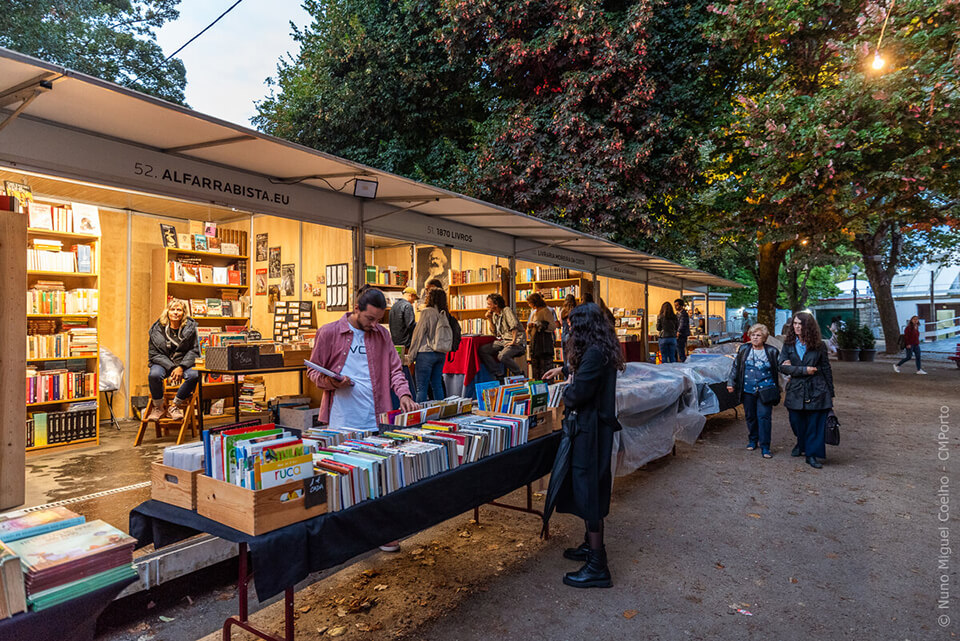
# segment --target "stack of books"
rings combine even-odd
[[[61,400],[68,400],[92,396],[97,393],[97,372],[90,372],[70,371],[66,369],[39,370],[28,366],[26,385],[27,403],[34,403]]]
[[[437,420],[471,412],[475,400],[457,396],[452,396],[442,400],[429,401],[420,404],[420,409],[409,412],[403,412],[399,410],[395,410],[378,415],[378,421],[381,425],[400,426],[415,426],[430,420]]]
[[[87,314],[98,313],[98,289],[80,288],[65,291],[62,281],[37,281],[33,288],[27,291],[27,314]]]
[[[6,544],[12,552],[18,556],[26,573],[25,585],[28,604],[35,611],[43,610],[120,581],[138,576],[132,564],[135,539],[102,521],[96,520],[14,541]]]
[[[0,517],[0,542],[10,542],[84,523],[86,518],[66,508],[58,506],[6,517]]]
[[[72,358],[79,358],[96,357],[98,352],[97,337],[97,329],[93,327],[80,326],[75,326],[68,329],[69,343],[69,356]]]
[[[495,381],[475,384],[479,410],[519,415],[529,415],[548,410],[549,392],[547,384],[539,380],[532,380],[501,385]]]
[[[451,284],[468,284],[473,283],[488,282],[500,279],[504,267],[494,264],[487,268],[481,268],[474,270],[453,271]]]
[[[450,308],[455,311],[459,310],[474,309],[480,309],[485,308],[487,294],[460,296],[450,296]]]
[[[239,404],[241,412],[259,412],[265,410],[267,405],[266,392],[263,376],[252,376],[248,375],[244,377],[240,391]]]
[[[204,471],[212,478],[255,490],[273,487],[313,476],[312,456],[314,449],[314,443],[274,424],[263,424],[223,429],[204,430]]]
[[[48,412],[32,412],[27,419],[27,447],[38,447],[96,437],[97,433],[96,412],[96,401],[92,400],[87,402],[91,407],[70,408],[66,411]],[[77,406],[82,406],[86,403],[76,403]]]

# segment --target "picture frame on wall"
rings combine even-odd
[[[296,264],[285,264],[281,266],[281,281],[280,288],[283,295],[289,297],[295,295],[296,268]]]
[[[421,301],[425,300],[425,286],[427,281],[436,278],[442,283],[443,289],[448,289],[451,260],[451,249],[447,247],[427,246],[418,246],[416,250],[417,289],[420,293]]]
[[[160,223],[161,233],[163,246],[169,248],[178,248],[178,240],[176,228],[172,225]]]
[[[271,247],[268,252],[269,256],[268,267],[268,278],[281,278],[281,247]]]
[[[256,269],[255,290],[255,295],[267,295],[267,268]]]
[[[256,261],[268,261],[268,234],[256,234]]]

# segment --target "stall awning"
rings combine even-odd
[[[233,124],[55,65],[0,48],[0,163],[25,170],[52,171],[66,177],[96,179],[110,184],[271,213],[345,225],[363,223],[373,231],[386,233],[407,230],[425,242],[443,242],[466,249],[481,241],[498,246],[499,253],[537,262],[565,264],[609,276],[686,287],[710,286],[741,287],[739,283],[505,208],[366,166]],[[353,180],[360,175],[377,181],[376,199],[364,202],[352,196]]]

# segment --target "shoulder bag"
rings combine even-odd
[[[781,399],[781,393],[778,385],[774,384],[774,385],[759,389],[758,391],[759,399],[764,405],[775,406],[779,404]]]
[[[825,442],[827,445],[838,446],[840,443],[840,423],[838,418],[833,409],[830,409],[827,414],[825,433]]]

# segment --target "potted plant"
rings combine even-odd
[[[859,360],[864,361],[873,362],[877,351],[875,348],[875,337],[873,331],[867,325],[863,325],[859,328],[858,335],[858,345],[860,349]]]
[[[838,348],[838,356],[841,361],[857,361],[859,357],[859,346],[858,330],[847,323],[843,323],[836,333]]]

